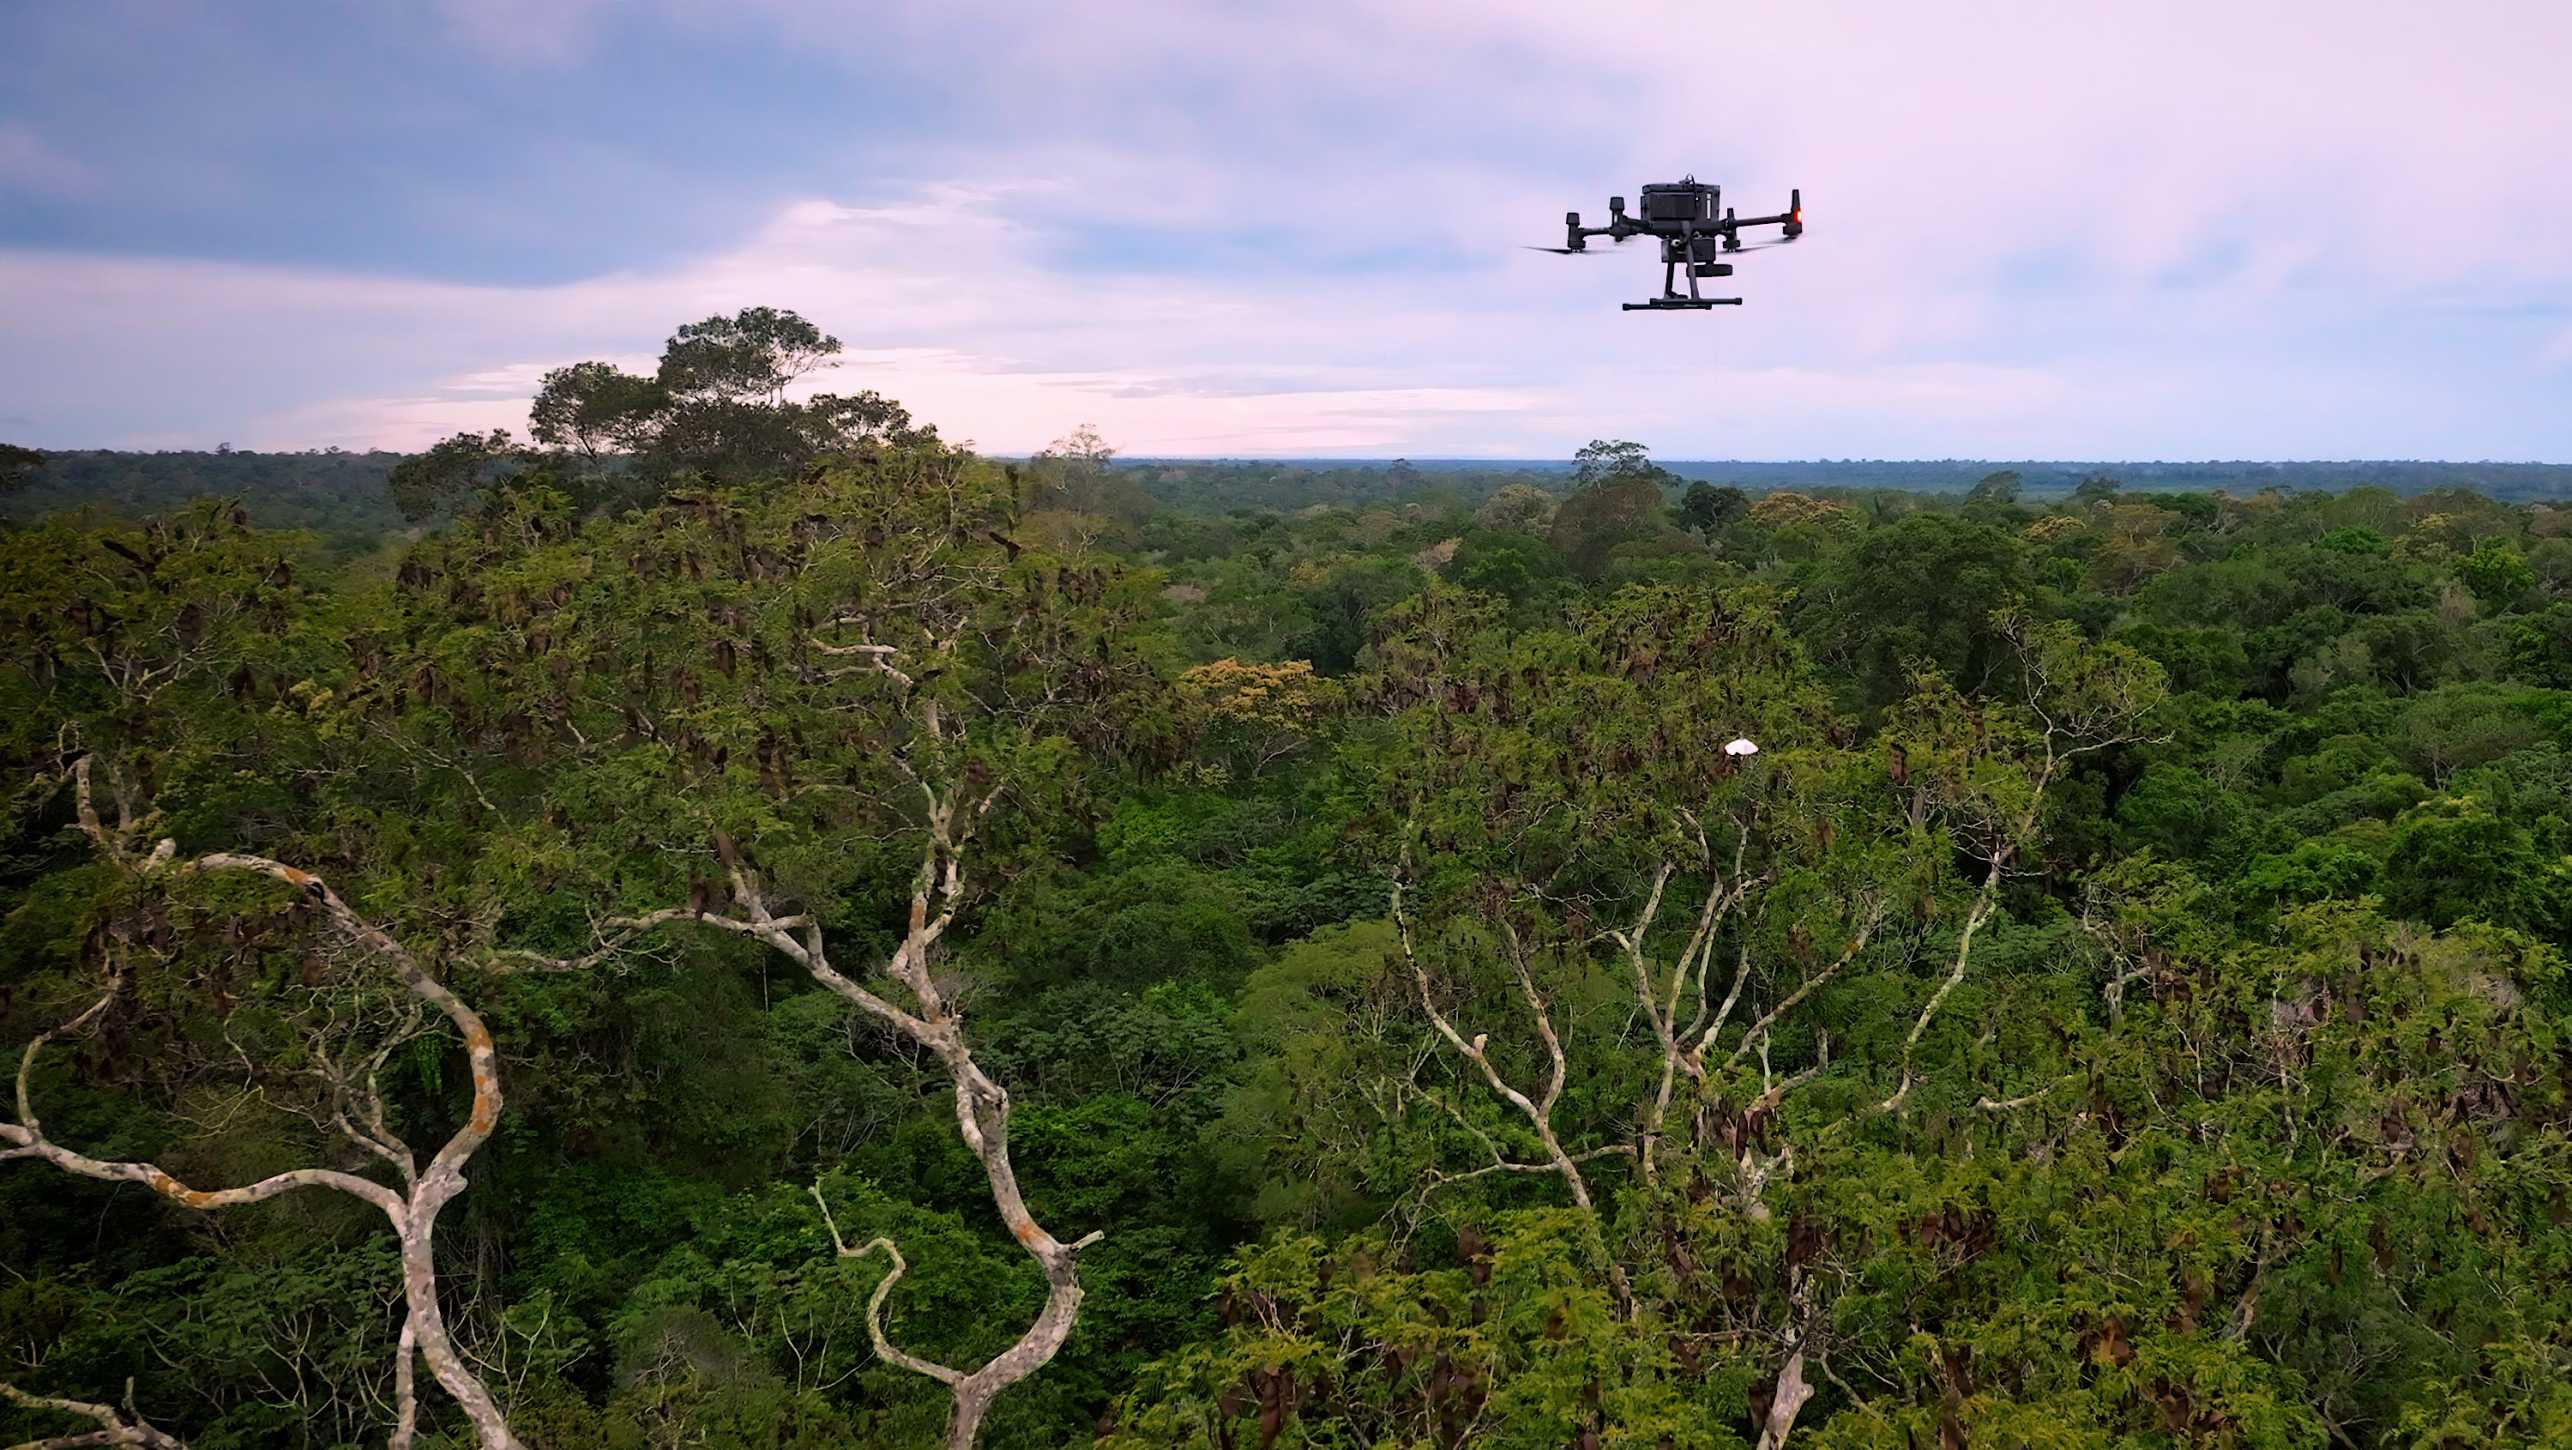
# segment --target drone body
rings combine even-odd
[[[1799,188],[1790,192],[1790,209],[1778,215],[1740,218],[1721,204],[1721,187],[1696,182],[1692,175],[1679,182],[1642,186],[1640,218],[1628,216],[1623,196],[1610,198],[1611,223],[1603,227],[1584,227],[1577,212],[1567,214],[1567,246],[1535,249],[1566,254],[1584,254],[1588,237],[1606,236],[1619,243],[1637,235],[1659,237],[1665,271],[1663,295],[1645,302],[1624,304],[1623,310],[1704,310],[1720,305],[1741,305],[1740,298],[1700,296],[1697,279],[1730,276],[1734,268],[1721,257],[1744,250],[1741,228],[1779,225],[1781,236],[1757,246],[1779,245],[1797,240],[1804,232]],[[1683,297],[1674,286],[1681,268],[1685,268],[1689,289]]]

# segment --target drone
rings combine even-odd
[[[1639,234],[1659,237],[1665,270],[1663,295],[1652,300],[1624,303],[1622,310],[1701,310],[1742,304],[1743,298],[1701,296],[1697,279],[1731,276],[1734,269],[1724,255],[1792,243],[1804,233],[1799,189],[1791,190],[1789,210],[1776,215],[1742,218],[1721,204],[1721,186],[1696,182],[1692,174],[1678,183],[1648,184],[1641,187],[1641,219],[1630,219],[1622,195],[1609,198],[1610,223],[1603,227],[1584,227],[1578,212],[1567,213],[1567,246],[1530,249],[1566,255],[1587,254],[1586,238],[1604,235],[1619,243]],[[1779,225],[1781,236],[1746,246],[1740,238],[1741,228]],[[1685,267],[1689,291],[1683,297],[1674,286],[1679,271]]]

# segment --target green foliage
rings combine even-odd
[[[788,476],[823,458],[935,442],[935,429],[914,427],[906,409],[873,392],[788,399],[788,385],[831,364],[842,344],[793,311],[754,306],[682,326],[669,338],[653,377],[634,376],[602,361],[576,363],[547,371],[530,409],[530,435],[551,453],[519,448],[504,431],[458,434],[393,467],[387,485],[405,519],[421,520],[503,495],[559,488],[582,512],[653,501],[682,479],[736,482]]]
[[[1531,623],[1551,616],[1577,588],[1569,560],[1548,538],[1496,529],[1477,529],[1462,536],[1461,544],[1444,572],[1444,578],[1460,587],[1509,600],[1517,617]]]
[[[1992,613],[2022,599],[2031,587],[2022,544],[1996,527],[1922,512],[1867,531],[1843,557],[1833,562],[1805,596],[1810,615],[1803,623],[1822,658],[1856,681],[1860,702],[1877,709],[1904,692],[1915,666],[1930,664],[1955,681],[1970,684],[1983,680],[1996,666],[2004,645],[1988,624]]]
[[[2459,578],[2485,606],[2496,610],[2507,609],[2536,585],[2536,574],[2518,551],[2499,539],[2486,539],[2456,565]]]
[[[2175,691],[2230,697],[2242,692],[2252,684],[2249,660],[2240,630],[2223,626],[2177,626],[2147,620],[2134,622],[2116,631],[2115,638],[2163,666]]]
[[[660,381],[627,375],[610,364],[591,361],[551,370],[545,375],[531,405],[530,433],[537,442],[549,447],[573,449],[591,460],[609,452],[635,452],[649,445],[655,435],[659,415],[670,405],[668,395]]]
[[[1683,528],[1712,539],[1748,513],[1749,500],[1740,488],[1728,486],[1719,487],[1695,481],[1683,493],[1677,512],[1678,521]]]
[[[2557,937],[2568,924],[2565,913],[2572,903],[2572,873],[2539,855],[2527,830],[2449,798],[2426,803],[2406,814],[2396,826],[2385,866],[2388,905],[2405,917],[2442,927],[2464,920],[2483,921]]]
[[[1424,581],[1420,569],[1406,560],[1361,559],[1335,564],[1315,583],[1302,591],[1303,613],[1309,624],[1284,643],[1291,656],[1309,659],[1316,669],[1327,675],[1344,674],[1355,666],[1369,639],[1371,618],[1380,610],[1416,592]]]
[[[2383,535],[2372,529],[2354,526],[2345,526],[2331,530],[2316,541],[2316,547],[2336,554],[2361,557],[2383,556],[2390,553],[2390,544]]]
[[[26,524],[49,517],[91,513],[135,521],[175,512],[197,502],[219,498],[239,505],[256,525],[275,530],[308,530],[344,553],[383,546],[404,524],[385,487],[388,474],[403,458],[391,452],[350,453],[336,448],[290,453],[261,453],[221,448],[211,451],[120,452],[104,450],[23,450],[15,475],[0,490],[0,518]]]
[[[1405,1267],[1396,1248],[1370,1235],[1332,1246],[1311,1238],[1284,1238],[1249,1255],[1222,1285],[1222,1336],[1152,1368],[1115,1411],[1110,1447],[1216,1447],[1251,1438],[1279,1447],[1320,1447],[1472,1443],[1508,1447],[1672,1445],[1701,1450],[1743,1443],[1714,1427],[1709,1412],[1740,1396],[1741,1375],[1684,1368],[1657,1334],[1618,1319],[1605,1293],[1579,1262],[1572,1216],[1558,1211],[1504,1214],[1488,1237],[1470,1230],[1457,1236],[1455,1265]]]
[[[1573,480],[1576,491],[1626,479],[1659,479],[1663,474],[1652,461],[1645,446],[1628,440],[1594,440],[1576,452],[1573,461]]]
[[[11,494],[30,481],[44,467],[45,457],[40,451],[12,444],[0,443],[0,496]]]
[[[1127,474],[1112,467],[1115,452],[1092,427],[1085,425],[1030,460],[1028,486],[1032,506],[1060,510],[1075,516],[1104,520],[1125,542],[1157,508],[1156,500]]]
[[[1558,503],[1556,496],[1532,484],[1512,483],[1496,489],[1476,512],[1474,521],[1487,530],[1541,534],[1550,523]]]
[[[422,453],[405,458],[393,466],[386,478],[386,490],[404,519],[414,523],[456,510],[532,459],[515,445],[508,430],[496,429],[486,435],[467,432],[449,436]],[[540,419],[552,404],[542,397],[538,401]]]
[[[2549,1445],[2572,1435],[2572,1124],[2559,1065],[2572,1023],[2572,564],[2551,515],[2465,494],[2189,492],[2197,477],[2138,471],[2122,492],[2029,464],[1939,496],[1884,493],[1871,466],[1687,487],[1635,445],[1600,441],[1567,467],[1187,465],[1121,459],[1089,429],[1015,469],[941,446],[886,404],[785,397],[837,344],[793,314],[757,309],[681,329],[651,378],[582,363],[548,376],[530,450],[484,436],[402,465],[400,494],[429,528],[349,552],[362,459],[47,454],[0,534],[0,744],[15,784],[0,872],[0,1030],[18,1046],[90,1002],[113,950],[136,969],[119,1010],[43,1052],[28,1091],[57,1139],[223,1185],[315,1161],[388,1177],[315,1110],[317,1069],[382,1056],[389,1128],[434,1143],[466,1110],[458,1044],[417,1036],[282,882],[145,883],[101,860],[77,824],[69,762],[88,754],[101,829],[312,864],[482,1010],[501,1049],[509,1107],[439,1238],[446,1314],[532,1446],[934,1444],[944,1390],[875,1354],[864,1317],[889,1261],[834,1253],[811,1184],[852,1247],[889,1237],[909,1265],[882,1305],[893,1343],[945,1363],[979,1363],[1027,1326],[1045,1285],[998,1219],[940,1067],[738,933],[676,923],[588,971],[530,972],[505,949],[580,955],[618,913],[731,898],[725,851],[755,866],[773,907],[821,920],[838,970],[877,986],[921,865],[922,777],[1004,781],[974,839],[971,900],[934,960],[984,1066],[1012,1095],[1012,1155],[1033,1213],[1085,1247],[1078,1323],[1059,1357],[998,1402],[984,1445],[1748,1447],[1801,1376],[1793,1445]],[[380,1216],[334,1196],[290,1195],[209,1220],[150,1193],[0,1163],[0,1351],[28,1390],[138,1404],[198,1447],[359,1445],[386,1435],[399,1288]],[[1637,976],[1709,1016],[1695,1055],[1666,1056]],[[853,642],[919,651],[957,643],[898,682]],[[465,1443],[450,1406],[427,1392],[423,1443]],[[1546,1159],[1548,1134],[1577,1156],[1587,1210]],[[77,1428],[10,1408],[0,1441]],[[1543,1132],[1483,1068],[1548,1103]],[[72,476],[103,506],[54,516]]]
[[[1400,1179],[1387,1171],[1401,1151],[1378,1135],[1382,1122],[1366,1088],[1390,1066],[1400,1046],[1369,1027],[1398,1011],[1405,990],[1393,975],[1395,940],[1390,924],[1363,923],[1334,927],[1292,944],[1243,983],[1233,1021],[1242,1062],[1207,1138],[1215,1165],[1234,1182],[1245,1212],[1261,1223],[1355,1228],[1371,1218]]]
[[[1550,534],[1550,541],[1580,577],[1596,581],[1606,575],[1612,557],[1620,547],[1650,539],[1657,531],[1667,528],[1665,495],[1660,480],[1648,474],[1609,473],[1573,492],[1556,510]]]

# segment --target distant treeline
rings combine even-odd
[[[1661,465],[1677,482],[1706,481],[1747,490],[1959,492],[1996,473],[2015,473],[2025,496],[2067,494],[2089,478],[2109,478],[2137,491],[2332,491],[2374,485],[2406,496],[2460,487],[2505,500],[2572,498],[2572,464],[2399,461],[2195,462],[1939,460],[1665,461]],[[148,515],[201,496],[235,497],[261,527],[307,529],[343,546],[369,542],[406,527],[385,483],[403,454],[387,451],[221,451],[54,450],[0,498],[0,519],[27,520],[91,507],[120,516]],[[1208,514],[1441,499],[1473,508],[1512,483],[1567,493],[1572,483],[1569,460],[1226,460],[1127,458],[1113,467],[1160,508]]]
[[[131,452],[108,450],[44,451],[42,461],[0,494],[0,519],[24,521],[91,508],[122,518],[158,514],[196,498],[237,498],[257,527],[310,530],[340,544],[373,541],[405,526],[385,486],[388,473],[404,455],[390,451],[251,452],[223,449],[212,451]]]
[[[2202,462],[1942,460],[1745,461],[1661,459],[1659,465],[1678,480],[1730,484],[1755,493],[1786,489],[1807,492],[1849,491],[1962,492],[1995,473],[2014,473],[2027,496],[2067,495],[2087,479],[2106,477],[2137,491],[2225,491],[2245,497],[2268,489],[2338,492],[2361,486],[2383,487],[2405,496],[2458,487],[2512,501],[2572,497],[2572,464],[2411,461]],[[1402,459],[1398,460],[1210,460],[1127,458],[1118,464],[1166,507],[1221,512],[1250,506],[1285,510],[1448,495],[1472,506],[1508,484],[1527,483],[1556,492],[1568,491],[1573,464],[1567,460]]]
[[[2267,489],[2339,492],[2358,487],[2383,487],[2405,496],[2461,487],[2493,497],[2517,500],[2572,497],[2572,464],[2380,460],[2267,462],[2249,461],[2026,461],[1942,460],[1932,461],[1822,460],[1806,462],[1670,461],[1662,465],[1685,478],[1736,483],[1747,488],[1804,490],[1830,486],[1928,492],[1963,490],[1995,472],[2017,472],[2027,493],[2041,495],[2071,492],[2085,479],[2106,476],[2138,491],[2225,491],[2245,497]]]

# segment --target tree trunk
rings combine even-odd
[[[395,1224],[400,1249],[407,1314],[406,1337],[415,1338],[419,1354],[433,1376],[464,1411],[483,1450],[524,1450],[486,1386],[462,1360],[446,1329],[438,1299],[433,1250],[433,1222],[443,1203],[463,1186],[460,1179],[439,1195],[427,1180],[415,1192],[412,1204]]]
[[[1778,1378],[1768,1413],[1761,1427],[1755,1450],[1783,1450],[1800,1409],[1814,1392],[1803,1376],[1805,1357],[1800,1347],[1788,1359]]]

